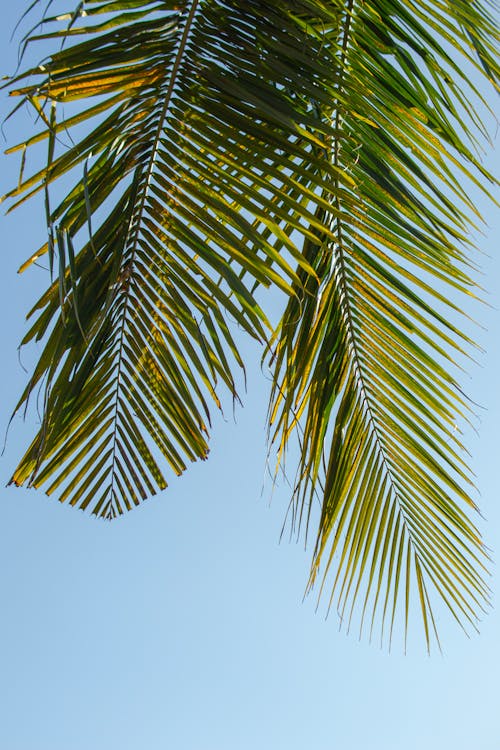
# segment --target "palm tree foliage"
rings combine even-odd
[[[470,408],[456,381],[456,363],[473,344],[453,323],[472,289],[469,232],[475,209],[462,185],[472,181],[486,187],[491,179],[476,154],[484,130],[477,112],[478,97],[465,72],[474,66],[496,82],[495,26],[486,4],[467,0],[82,0],[76,8],[46,18],[24,41],[51,40],[55,53],[11,80],[12,93],[37,111],[38,132],[11,150],[23,152],[19,185],[8,194],[16,205],[40,191],[46,204],[47,241],[22,268],[46,253],[54,280],[30,314],[31,326],[22,343],[44,340],[44,349],[16,409],[24,408],[34,390],[44,396],[41,428],[19,464],[12,482],[58,492],[60,500],[110,519],[166,486],[165,465],[180,475],[189,461],[207,458],[210,411],[221,406],[221,389],[236,399],[235,372],[244,366],[233,336],[235,325],[263,343],[273,373],[269,420],[270,439],[282,461],[292,435],[300,442],[300,456],[291,505],[293,524],[307,529],[315,496],[322,504],[310,580],[312,586],[322,563],[334,606],[349,623],[357,601],[361,621],[390,635],[399,602],[407,625],[411,597],[419,603],[428,644],[434,628],[430,599],[439,594],[463,626],[474,625],[487,600],[483,544],[471,518],[470,478],[455,421],[466,419]],[[288,300],[280,324],[273,331],[263,308],[261,287],[278,287]],[[26,177],[26,151],[44,141],[46,164]],[[54,207],[52,185],[63,176],[69,187]]]

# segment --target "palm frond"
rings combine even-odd
[[[319,493],[321,508],[310,586],[323,566],[323,586],[331,578],[331,601],[348,624],[356,607],[361,621],[390,634],[401,602],[406,631],[413,592],[420,607],[428,646],[434,629],[432,599],[439,594],[463,626],[474,625],[487,600],[484,544],[471,519],[471,483],[456,423],[469,417],[469,406],[457,383],[457,366],[475,345],[457,327],[463,299],[474,295],[469,229],[479,218],[463,184],[470,181],[486,190],[491,179],[477,154],[485,129],[475,106],[481,97],[467,79],[467,66],[475,66],[494,82],[498,80],[494,22],[483,3],[441,0],[301,0],[251,3],[232,0],[85,0],[73,11],[56,14],[25,40],[61,43],[57,53],[12,80],[13,93],[35,109],[41,130],[11,150],[23,153],[19,185],[8,194],[14,206],[40,191],[45,199],[48,240],[22,268],[46,252],[55,279],[32,312],[33,323],[23,342],[45,339],[45,348],[17,408],[25,406],[35,388],[44,392],[43,425],[12,478],[16,484],[43,485],[72,504],[110,519],[166,485],[163,462],[179,475],[190,461],[207,457],[211,408],[221,408],[220,386],[237,399],[235,371],[244,367],[233,334],[235,325],[265,344],[274,366],[269,433],[281,459],[293,434],[300,434],[300,459],[293,499],[293,521],[308,530],[313,499]],[[288,298],[283,318],[274,333],[255,295],[258,286],[279,288]],[[26,177],[26,152],[46,142],[46,166]],[[62,178],[75,180],[73,186],[53,209],[53,185]]]
[[[406,633],[410,588],[420,604],[428,647],[435,630],[430,595],[438,593],[464,627],[474,625],[487,600],[484,545],[470,517],[472,485],[456,423],[468,418],[469,406],[456,381],[456,365],[474,345],[453,323],[463,306],[458,298],[475,294],[469,272],[472,247],[466,238],[475,209],[462,186],[464,177],[478,181],[486,191],[491,179],[475,154],[474,92],[456,56],[459,51],[472,61],[476,52],[489,76],[499,78],[492,45],[494,25],[478,6],[474,11],[469,4],[394,2],[346,3],[343,22],[331,41],[332,65],[338,70],[335,97],[328,106],[318,106],[318,117],[332,124],[335,133],[325,144],[329,160],[339,169],[323,197],[333,208],[321,218],[335,236],[318,233],[321,246],[304,241],[304,255],[315,270],[317,278],[300,271],[296,296],[291,296],[273,343],[274,386],[270,410],[271,436],[281,461],[293,431],[300,430],[300,459],[292,504],[292,524],[309,526],[315,494],[320,494],[321,512],[309,587],[313,586],[323,563],[322,589],[331,577],[330,602],[348,629],[357,605],[360,631],[366,623],[371,634],[377,621],[390,640],[397,607],[402,599]],[[355,181],[354,190],[345,185],[343,174]],[[454,55],[446,51],[453,41]]]
[[[57,278],[32,312],[35,320],[23,343],[47,336],[46,348],[17,408],[43,383],[45,398],[43,425],[13,477],[15,484],[48,485],[48,493],[58,490],[61,499],[107,517],[120,513],[167,484],[150,442],[179,475],[187,461],[206,457],[210,399],[220,406],[217,388],[220,382],[237,398],[232,362],[243,367],[227,317],[257,339],[265,340],[267,321],[249,287],[255,283],[291,291],[296,265],[310,271],[291,232],[302,227],[313,238],[309,205],[320,183],[319,170],[310,172],[311,149],[325,126],[310,115],[305,88],[316,73],[313,51],[322,43],[317,34],[309,35],[291,19],[288,28],[280,29],[278,9],[214,2],[127,2],[81,3],[75,11],[44,20],[58,30],[31,35],[29,41],[60,39],[65,45],[41,65],[18,75],[13,93],[35,107],[44,129],[11,151],[47,141],[47,166],[26,178],[7,196],[19,203],[41,190],[46,194],[48,241],[33,257],[48,253],[51,268],[58,266]],[[77,172],[77,182],[56,208],[50,208],[50,193],[54,181]],[[88,108],[57,119],[59,106],[91,98]],[[298,58],[304,67],[302,87],[289,90]],[[65,149],[58,144],[72,132],[84,134]],[[272,65],[279,59],[278,81]]]

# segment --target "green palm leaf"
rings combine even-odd
[[[425,11],[419,3],[383,2],[348,6],[333,48],[341,47],[336,99],[317,115],[332,122],[338,134],[328,142],[329,159],[356,182],[345,212],[340,175],[324,195],[335,209],[322,217],[336,238],[320,235],[322,250],[305,241],[304,254],[316,271],[318,280],[301,272],[300,285],[309,291],[302,299],[291,297],[274,341],[275,378],[271,412],[272,436],[282,454],[294,429],[301,428],[301,454],[293,500],[293,518],[308,523],[315,493],[321,485],[321,514],[310,583],[314,583],[323,561],[326,574],[333,566],[331,602],[349,628],[357,599],[361,596],[360,628],[368,614],[370,632],[378,616],[383,629],[387,620],[390,636],[398,602],[405,590],[407,623],[409,588],[418,592],[428,645],[434,624],[429,603],[429,588],[436,590],[462,624],[474,624],[488,593],[482,578],[482,540],[463,507],[474,506],[469,496],[470,480],[455,426],[456,419],[467,415],[468,407],[451,372],[453,354],[473,344],[450,322],[458,311],[444,285],[470,295],[466,233],[471,207],[457,174],[475,168],[484,180],[490,179],[472,152],[469,119],[458,111],[464,107],[467,82],[458,66],[420,20]],[[444,37],[452,27],[455,40],[465,42],[466,33],[458,30],[464,9],[455,4],[432,25]],[[488,28],[487,19],[476,17],[476,29]]]
[[[314,130],[305,128],[311,119],[304,93],[302,104],[284,89],[278,94],[257,39],[247,33],[252,15],[216,3],[116,2],[80,6],[65,29],[35,37],[79,40],[55,53],[47,63],[20,76],[20,81],[36,75],[40,79],[14,91],[36,107],[47,127],[19,148],[47,140],[49,153],[47,167],[20,182],[9,198],[46,192],[49,239],[35,257],[47,251],[52,268],[58,255],[59,276],[33,312],[37,317],[24,342],[48,334],[46,348],[19,404],[20,408],[38,384],[45,384],[45,415],[42,427],[13,478],[36,486],[49,481],[48,492],[59,490],[60,498],[109,518],[166,485],[149,439],[178,475],[188,460],[206,457],[210,398],[219,406],[216,387],[221,382],[237,397],[230,359],[243,366],[226,320],[228,315],[251,335],[264,341],[267,321],[241,274],[289,293],[296,275],[292,261],[307,269],[299,247],[289,236],[308,216],[308,195],[312,200],[318,181],[303,165],[310,163],[311,144],[320,140]],[[49,207],[49,189],[54,181],[79,167],[81,173],[74,187],[55,209]],[[55,105],[96,96],[99,103],[57,122]],[[69,148],[58,150],[58,141],[72,128],[86,125],[86,133]],[[275,41],[284,79],[292,74],[280,52],[285,32]],[[87,231],[89,235],[76,253],[72,246]],[[297,174],[289,174],[289,163],[297,162]],[[304,37],[297,28],[296,50]],[[277,16],[265,22],[271,30]],[[245,71],[236,64],[245,58]]]
[[[321,511],[310,584],[322,566],[331,573],[332,599],[343,620],[350,623],[357,601],[360,619],[391,633],[399,601],[407,624],[411,592],[420,604],[427,642],[434,627],[430,597],[439,594],[462,625],[474,624],[487,599],[482,541],[470,518],[470,478],[455,424],[469,412],[454,375],[455,361],[474,345],[453,323],[463,304],[449,300],[473,293],[467,235],[474,209],[462,185],[466,179],[484,186],[491,180],[477,156],[477,138],[484,130],[473,106],[478,99],[458,56],[497,80],[494,22],[480,3],[396,0],[299,0],[292,2],[86,0],[73,11],[45,20],[54,31],[33,30],[28,39],[63,43],[49,59],[15,78],[13,92],[36,109],[42,129],[16,148],[24,153],[19,184],[9,195],[16,205],[40,190],[45,194],[48,240],[29,261],[46,252],[56,278],[31,314],[33,324],[24,341],[45,339],[45,348],[17,408],[27,403],[34,388],[44,391],[44,415],[41,429],[19,465],[12,481],[58,491],[60,499],[109,519],[165,486],[163,463],[180,475],[189,461],[207,457],[211,403],[220,408],[220,385],[237,399],[235,370],[244,367],[232,333],[235,324],[268,347],[274,369],[269,432],[281,458],[292,435],[299,431],[300,461],[292,504],[294,521],[309,525],[313,498],[320,493]],[[258,286],[277,287],[288,297],[283,319],[269,338],[269,321],[254,295]],[[45,140],[48,151],[46,167],[25,178],[25,150]],[[54,209],[51,204],[53,182],[73,175],[74,185]]]

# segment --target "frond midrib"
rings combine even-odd
[[[191,7],[186,18],[178,44],[178,48],[173,62],[156,129],[150,148],[150,154],[147,166],[141,177],[142,182],[140,199],[138,209],[132,213],[131,224],[133,228],[133,235],[130,245],[128,262],[132,276],[141,228],[143,215],[158,154],[159,145],[174,93],[175,86],[200,0],[192,0]],[[125,301],[122,311],[122,318],[118,338],[118,359],[114,400],[115,404],[113,420],[112,439],[113,443],[110,464],[110,470],[111,481],[109,489],[109,514],[113,514],[114,485],[117,477],[115,469],[120,409],[121,375],[124,361],[123,350],[125,331],[128,315],[132,283],[129,283],[125,291]]]
[[[437,566],[430,566],[426,555],[422,553],[421,546],[413,528],[411,508],[407,509],[392,468],[392,463],[386,452],[386,447],[378,420],[372,409],[370,392],[365,383],[364,369],[358,345],[351,304],[342,222],[342,202],[340,197],[341,179],[339,175],[342,168],[340,152],[342,139],[334,137],[332,153],[336,176],[332,193],[333,203],[336,209],[335,230],[336,235],[335,248],[336,259],[332,261],[332,272],[342,311],[345,341],[352,369],[352,377],[359,397],[359,414],[371,433],[367,443],[375,442],[379,471],[383,472],[389,484],[388,489],[401,524],[399,545],[407,545],[407,565],[410,565],[410,550],[415,563],[418,586],[424,585],[423,570],[439,591],[444,585],[449,594],[448,584],[440,577],[436,581],[435,576]],[[343,121],[341,95],[346,76],[350,35],[352,30],[355,0],[349,0],[343,32],[341,60],[341,74],[338,85],[340,89],[334,116],[334,129],[336,134],[341,133]],[[351,615],[366,562],[369,544],[362,553],[356,552],[363,558],[352,566],[360,565],[356,584],[352,576],[344,579],[338,601],[343,600],[345,610],[352,585],[356,590],[352,596]],[[314,552],[314,558],[308,588],[312,588],[328,536],[320,529]],[[456,594],[468,611],[455,599],[456,603],[470,624],[475,627],[473,607],[468,604],[463,594],[454,589]],[[423,618],[430,618],[438,644],[439,640],[433,619],[431,606],[425,590],[425,607],[421,599]],[[471,583],[473,591],[465,584],[465,590],[480,607],[480,601],[472,592],[480,590],[481,580],[477,578]],[[361,533],[365,525],[372,523],[366,520],[358,522],[362,525],[355,531],[356,535]],[[332,588],[332,598],[342,566],[342,561],[338,566],[337,578]],[[453,613],[447,596],[441,591],[442,597]],[[464,566],[464,558],[459,554],[458,562]],[[482,595],[487,598],[487,591],[483,586]],[[326,570],[323,576],[322,590],[326,577]],[[368,588],[363,613],[369,594]],[[426,637],[429,646],[429,633]],[[383,619],[385,621],[385,605]]]

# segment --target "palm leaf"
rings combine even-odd
[[[280,460],[294,430],[300,429],[300,460],[292,505],[293,523],[309,525],[315,495],[320,487],[321,512],[310,581],[311,588],[324,562],[322,589],[332,568],[330,601],[348,628],[359,597],[360,630],[367,619],[370,633],[377,621],[391,633],[398,602],[405,597],[404,631],[407,631],[409,590],[417,592],[428,646],[434,627],[429,592],[438,593],[464,627],[474,625],[489,593],[482,579],[485,555],[481,537],[464,509],[476,507],[470,498],[471,482],[455,421],[466,418],[470,409],[453,375],[454,366],[473,345],[452,322],[460,310],[456,292],[470,296],[474,289],[468,273],[471,247],[465,238],[473,207],[462,187],[463,176],[475,171],[484,185],[490,178],[474,154],[471,88],[457,60],[445,51],[444,40],[452,38],[457,49],[470,57],[469,36],[486,39],[479,56],[489,75],[497,74],[490,41],[494,28],[486,14],[465,4],[394,2],[350,3],[331,45],[339,72],[336,95],[330,106],[318,107],[318,116],[333,123],[336,133],[326,145],[330,160],[356,182],[345,211],[341,170],[324,195],[334,210],[322,217],[335,238],[320,233],[321,252],[306,239],[303,252],[316,271],[317,279],[300,271],[299,287],[307,290],[307,295],[291,297],[273,342],[274,382],[270,421]]]
[[[22,180],[8,196],[19,203],[39,191],[45,191],[49,238],[33,257],[48,253],[51,267],[58,255],[59,276],[31,313],[36,318],[23,343],[47,336],[46,347],[17,408],[21,408],[36,387],[43,387],[45,404],[43,425],[13,477],[15,484],[48,485],[48,493],[59,490],[61,499],[111,518],[167,484],[156,458],[160,453],[178,475],[184,470],[187,461],[206,457],[211,398],[219,408],[218,385],[222,383],[237,398],[233,366],[242,366],[227,316],[256,339],[265,340],[267,320],[250,289],[252,283],[277,286],[289,294],[296,275],[292,261],[308,269],[292,231],[309,223],[309,206],[320,181],[309,170],[311,145],[320,140],[311,118],[305,92],[288,92],[284,83],[292,74],[292,55],[304,58],[304,33],[290,21],[295,37],[285,60],[281,49],[291,30],[281,31],[269,53],[281,62],[280,93],[260,45],[277,23],[276,9],[260,26],[257,37],[248,31],[260,13],[217,3],[161,2],[89,3],[44,21],[55,25],[68,18],[70,24],[53,32],[32,34],[29,41],[60,39],[66,44],[47,61],[17,77],[13,93],[34,106],[45,128],[17,148],[26,148],[47,140],[49,155],[46,167]],[[49,193],[55,180],[76,172],[78,181],[56,208],[50,206]],[[57,121],[58,106],[97,96],[97,103]],[[58,145],[76,127],[84,134],[66,149]],[[320,38],[311,36],[312,49],[320,48]]]
[[[43,425],[12,478],[16,484],[44,485],[72,504],[111,519],[165,486],[164,462],[179,475],[189,461],[207,457],[211,404],[221,409],[220,385],[237,399],[235,370],[244,367],[233,334],[234,324],[267,345],[274,369],[269,432],[281,461],[292,434],[299,434],[300,457],[292,503],[294,523],[308,530],[314,497],[319,493],[321,509],[310,586],[324,562],[323,584],[331,567],[331,601],[348,624],[358,603],[359,620],[390,634],[401,601],[406,631],[413,592],[420,607],[428,645],[434,628],[431,600],[437,592],[463,626],[474,624],[487,599],[483,543],[471,519],[470,478],[455,424],[468,417],[469,406],[456,381],[456,365],[474,346],[455,323],[464,304],[457,297],[474,294],[468,233],[477,216],[462,184],[468,180],[485,187],[491,179],[476,154],[484,128],[474,106],[478,99],[459,56],[496,81],[495,24],[481,3],[412,0],[255,2],[211,0],[87,0],[71,11],[48,18],[25,39],[61,42],[58,52],[13,79],[13,93],[36,109],[41,130],[15,148],[23,153],[19,185],[7,195],[16,205],[41,190],[45,198],[48,240],[22,268],[46,252],[56,278],[31,313],[32,325],[23,342],[45,339],[45,348],[17,408],[25,406],[35,388],[44,392]],[[269,337],[269,323],[255,296],[258,286],[279,288],[288,302],[278,329]],[[46,166],[25,177],[26,151],[46,141]],[[54,184],[62,178],[75,181],[55,209],[50,204]]]

